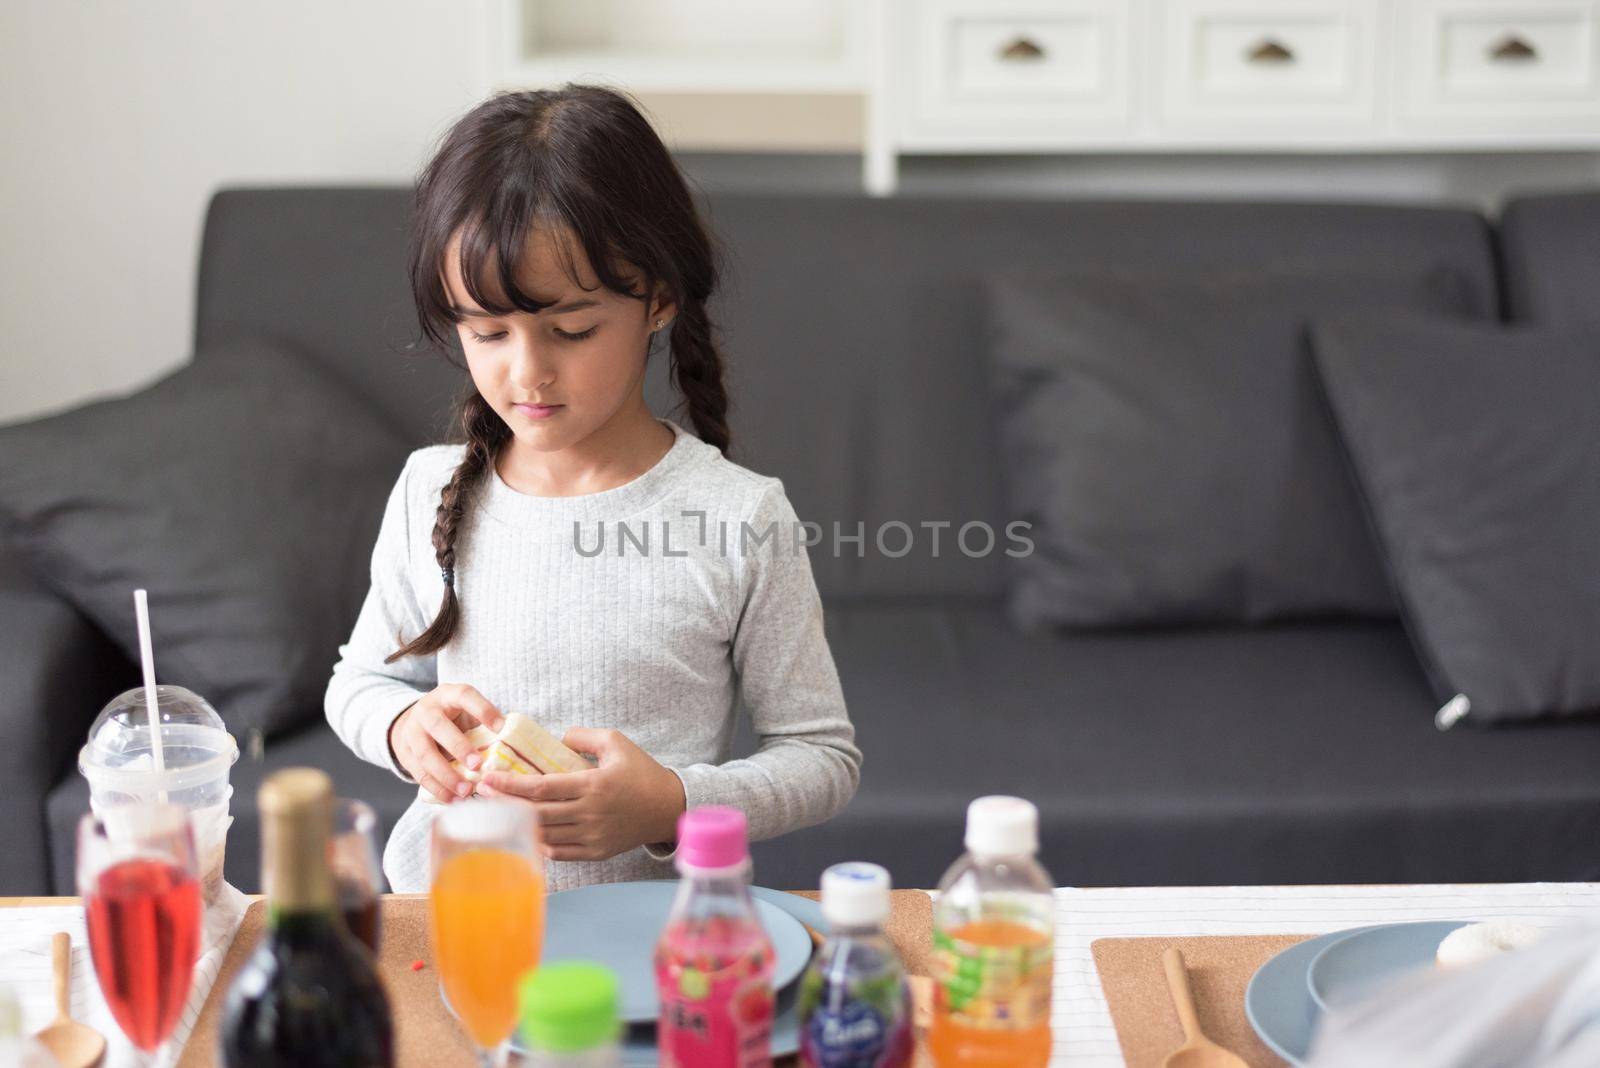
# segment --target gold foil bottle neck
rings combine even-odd
[[[334,793],[331,779],[326,773],[314,768],[289,768],[271,775],[263,783],[258,794],[258,805],[263,823],[263,867],[268,905],[276,914],[331,910],[335,903],[334,885],[328,862],[328,845],[331,832]]]

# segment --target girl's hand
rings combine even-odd
[[[463,778],[448,762],[454,757],[470,770],[476,770],[482,760],[463,732],[479,724],[497,730],[503,719],[499,711],[473,687],[464,685],[446,685],[435,688],[401,714],[390,726],[389,743],[397,761],[413,779],[444,803],[467,797],[473,792],[473,784]]]
[[[598,766],[591,770],[551,775],[525,775],[503,772],[488,772],[478,786],[478,796],[506,796],[532,801],[539,817],[543,853],[553,861],[604,860],[641,845],[675,840],[677,819],[686,806],[682,783],[674,772],[660,764],[619,731],[574,727],[562,740],[569,748],[598,757]]]

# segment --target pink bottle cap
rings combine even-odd
[[[705,806],[688,810],[678,818],[678,856],[684,866],[702,869],[725,869],[737,866],[748,860],[747,819],[739,809],[723,806]]]

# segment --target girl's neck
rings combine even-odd
[[[502,481],[514,491],[535,497],[566,497],[599,493],[627,484],[654,467],[671,448],[676,438],[671,428],[660,422],[639,399],[638,405],[629,405],[585,438],[569,447],[552,452],[535,450],[512,438],[501,451],[495,465]]]

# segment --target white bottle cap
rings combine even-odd
[[[824,917],[834,926],[857,927],[883,924],[889,917],[891,880],[888,872],[879,865],[860,862],[835,864],[824,871],[821,882],[821,901]]]
[[[996,795],[981,797],[971,802],[968,809],[964,843],[968,851],[977,856],[1002,856],[1035,855],[1038,849],[1038,810],[1034,804],[1019,797]]]

